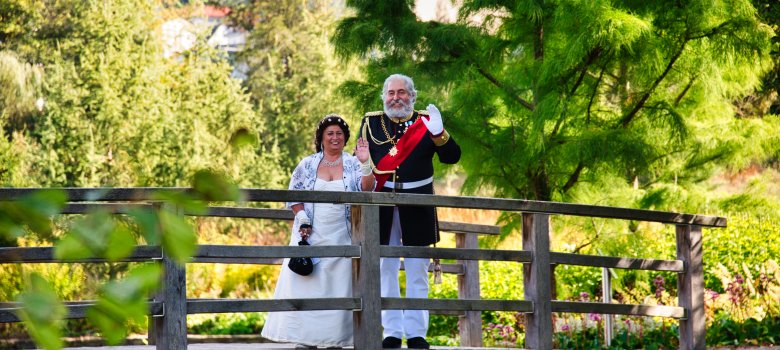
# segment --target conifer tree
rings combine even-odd
[[[648,188],[662,184],[695,183],[707,178],[718,164],[743,164],[749,156],[766,155],[777,151],[765,133],[749,134],[756,127],[735,122],[730,101],[751,91],[758,85],[762,73],[772,66],[768,56],[773,29],[762,23],[749,0],[723,2],[701,1],[617,1],[463,0],[456,23],[418,20],[408,0],[347,1],[356,15],[341,20],[333,40],[340,55],[365,57],[369,62],[366,82],[353,82],[345,86],[348,91],[380,91],[383,78],[396,71],[415,77],[422,92],[419,103],[438,102],[445,117],[445,124],[464,147],[461,164],[468,176],[468,188],[490,187],[500,197],[608,203],[602,201],[608,194],[583,199],[583,193],[633,186]],[[740,147],[749,137],[753,145],[749,153],[740,153]],[[359,96],[367,110],[380,102]]]

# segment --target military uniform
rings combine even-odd
[[[420,183],[432,178],[434,171],[432,157],[437,154],[441,162],[447,164],[454,164],[460,159],[461,151],[454,139],[450,138],[442,146],[436,146],[428,133],[420,141],[407,157],[396,169],[395,176],[391,175],[388,184],[377,190],[383,192],[392,192],[394,186],[396,193],[434,194],[432,182],[413,188],[403,188],[408,184]],[[368,124],[367,135],[362,135],[368,141],[371,158],[374,164],[378,164],[383,157],[388,154],[407,129],[411,125],[422,115],[427,116],[427,111],[415,111],[409,119],[402,118],[400,124],[394,121],[380,111],[366,113],[362,124]],[[398,210],[402,231],[402,241],[405,246],[425,246],[433,244],[439,241],[439,235],[435,207],[398,206]],[[393,207],[380,207],[380,240],[382,245],[387,245],[389,240]],[[361,127],[361,133],[365,129]]]

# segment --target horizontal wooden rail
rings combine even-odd
[[[86,259],[66,261],[56,260],[54,256],[54,247],[0,247],[0,263],[89,263],[106,262],[106,259]],[[153,260],[158,260],[162,258],[162,253],[160,247],[156,246],[137,246],[134,251],[129,257],[115,261],[118,262],[141,262]]]
[[[578,265],[582,266],[601,267],[627,269],[650,270],[661,271],[684,272],[684,263],[680,260],[665,260],[647,259],[616,257],[589,255],[562,253],[550,253],[551,257],[551,262],[555,264]]]
[[[533,302],[522,300],[500,300],[478,299],[436,299],[414,298],[382,298],[382,309],[420,310],[453,311],[512,311],[528,313],[533,311]]]
[[[725,227],[727,223],[726,218],[720,217],[669,212],[577,204],[526,200],[477,197],[463,197],[432,195],[360,192],[302,191],[253,189],[243,189],[242,193],[244,201],[257,202],[305,202],[328,203],[346,203],[376,205],[397,205],[430,206],[510,211],[532,213],[542,213],[620,219],[677,224],[682,224],[719,227]],[[187,188],[62,188],[70,201],[128,201],[153,200],[160,198],[154,193],[165,192],[179,193],[191,190]],[[40,188],[8,188],[0,190],[0,200],[14,200],[41,190]]]
[[[281,220],[293,220],[294,216],[291,210],[285,209],[256,208],[246,207],[212,206],[208,208],[206,213],[185,213],[185,215],[204,217],[221,217],[244,218],[266,219]],[[63,209],[62,214],[84,214],[98,210],[105,210],[112,213],[123,214],[128,213],[131,209],[152,208],[152,204],[146,203],[70,203]],[[444,232],[465,233],[496,235],[500,235],[500,226],[444,221],[439,221],[439,229]]]
[[[439,248],[400,246],[380,246],[380,253],[382,257],[436,258],[445,259],[474,260],[514,261],[519,262],[531,262],[533,258],[533,253],[525,251],[501,250],[487,250],[473,249],[451,248]]]
[[[687,317],[684,308],[671,306],[662,306],[627,304],[612,304],[589,302],[557,301],[552,301],[552,312],[577,313],[612,314],[617,314],[639,316],[653,316],[674,318],[681,319]]]
[[[193,256],[193,258],[200,259],[206,258],[210,259],[221,258],[229,258],[233,259],[242,258],[265,258],[310,257],[342,257],[355,258],[360,257],[360,247],[351,245],[335,246],[246,246],[224,245],[200,245],[198,250]]]
[[[361,309],[361,302],[359,298],[311,298],[307,299],[201,299],[187,299],[187,314],[214,313],[253,312],[299,311],[306,310],[357,310]]]
[[[89,307],[93,306],[96,303],[93,301],[79,301],[75,302],[63,302],[67,310],[66,319],[79,319],[86,318],[86,313]],[[5,305],[0,305],[0,323],[9,322],[22,322],[16,314],[22,306],[17,303],[1,303]],[[148,315],[155,316],[163,316],[163,302],[152,301],[147,303],[149,307]]]

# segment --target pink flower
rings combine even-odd
[[[588,318],[593,321],[597,321],[597,322],[602,320],[602,318],[601,314],[590,313],[589,315],[588,313]]]

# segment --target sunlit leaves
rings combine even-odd
[[[87,318],[99,328],[109,344],[118,344],[127,336],[128,321],[143,322],[148,312],[147,301],[149,294],[158,288],[162,267],[158,264],[146,264],[133,269],[127,276],[120,280],[109,282],[102,287],[96,304],[87,311]]]
[[[48,350],[55,349],[60,349],[62,346],[62,341],[60,337],[60,331],[61,321],[66,314],[66,309],[60,301],[55,293],[53,287],[44,278],[34,273],[29,275],[25,291],[17,297],[17,301],[21,303],[23,307],[18,313],[19,317],[22,319],[30,334],[37,344]]]
[[[180,264],[185,264],[188,260],[195,252],[197,248],[197,237],[191,225],[181,216],[166,210],[159,211],[159,218],[162,229],[162,243],[164,254],[171,256],[174,260]]]
[[[230,140],[230,145],[235,148],[239,148],[247,146],[256,146],[258,142],[257,136],[245,128],[240,128],[233,133]]]
[[[130,255],[136,243],[136,239],[125,223],[115,220],[107,211],[99,211],[87,215],[74,221],[69,232],[55,246],[55,258],[67,261],[83,259],[93,257],[103,257],[110,261],[115,261]]]
[[[12,238],[16,238],[25,235],[25,226],[33,232],[43,237],[50,237],[52,231],[50,218],[61,211],[65,204],[66,200],[66,196],[64,192],[56,190],[47,190],[43,191],[38,191],[14,201],[0,201],[0,235]]]
[[[213,172],[207,171],[198,171],[193,178],[193,188],[196,196],[200,199],[207,201],[234,201],[239,200],[240,194],[238,187],[233,183],[227,180],[225,177]]]

